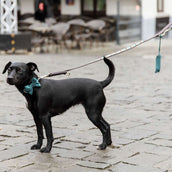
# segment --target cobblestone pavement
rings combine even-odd
[[[172,41],[164,41],[162,51],[163,56],[161,73],[154,74],[155,58],[158,51],[158,42],[154,41],[129,52],[113,58],[112,59],[116,67],[116,73],[115,80],[104,90],[107,98],[107,103],[103,113],[104,117],[111,125],[113,145],[102,151],[96,149],[102,138],[98,129],[93,126],[86,116],[83,108],[79,105],[70,109],[62,115],[52,118],[54,135],[55,139],[51,153],[43,154],[38,151],[30,150],[30,146],[36,142],[36,131],[32,116],[25,107],[25,99],[13,86],[9,86],[5,81],[6,75],[0,75],[0,93],[1,97],[0,102],[0,172],[9,171],[25,172],[29,171],[42,172],[80,172],[89,171],[94,172],[98,171],[129,172],[172,172],[172,91],[171,87],[172,83],[172,47],[171,49]],[[123,47],[110,43],[90,50],[62,52],[58,54],[54,54],[4,55],[0,54],[0,70],[2,71],[4,66],[9,60],[13,61],[36,62],[40,71],[39,75],[43,75],[51,72],[58,71],[76,66],[87,62],[100,56],[119,49]],[[72,72],[70,77],[86,77],[98,80],[103,80],[107,75],[108,71],[106,65],[102,62],[100,62]],[[66,78],[66,76],[53,77],[56,79]]]

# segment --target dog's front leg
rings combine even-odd
[[[42,121],[37,115],[33,114],[33,117],[36,125],[37,133],[38,137],[37,144],[35,144],[32,146],[31,147],[32,150],[36,149],[40,149],[42,145],[44,137],[43,134],[43,128]]]
[[[46,136],[47,138],[47,143],[46,147],[42,148],[40,151],[40,152],[47,153],[51,151],[53,140],[54,142],[52,130],[51,119],[49,114],[46,115],[41,117],[42,122],[45,129]]]

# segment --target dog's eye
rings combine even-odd
[[[11,72],[12,70],[12,68],[8,68],[8,72]]]
[[[22,70],[20,69],[16,69],[17,74],[18,73],[22,73]]]

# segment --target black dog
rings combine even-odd
[[[104,149],[112,143],[111,138],[110,125],[102,118],[102,113],[106,100],[103,90],[103,88],[110,84],[114,77],[115,72],[115,68],[112,62],[104,57],[104,62],[108,65],[109,69],[109,74],[107,78],[103,81],[99,82],[91,79],[77,78],[61,80],[41,79],[39,81],[37,80],[38,76],[33,72],[39,69],[35,63],[13,63],[9,62],[5,67],[3,71],[3,75],[8,69],[7,83],[11,85],[15,85],[18,90],[24,95],[28,103],[28,110],[32,113],[37,129],[38,140],[36,144],[31,147],[31,149],[39,149],[41,148],[44,136],[43,135],[43,125],[46,133],[47,141],[47,145],[39,151],[44,152],[50,152],[51,148],[52,148],[53,138],[51,119],[52,116],[58,115],[64,112],[72,106],[78,104],[82,104],[88,117],[92,122],[96,126],[99,128],[103,136],[103,142],[99,145],[99,149]],[[33,78],[35,78],[41,86],[35,87],[32,95],[25,92],[25,86],[32,83]]]

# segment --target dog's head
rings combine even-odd
[[[26,65],[26,63],[22,63],[16,62],[17,63],[8,62],[5,67],[2,73],[4,74],[8,69],[7,83],[11,85],[14,85],[19,86],[25,84],[27,84],[33,76],[35,70],[37,70],[39,72],[38,68],[36,64],[32,62],[27,63]]]

